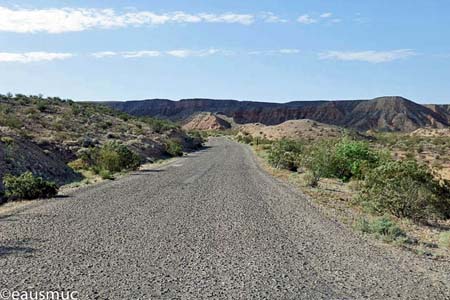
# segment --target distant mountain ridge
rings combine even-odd
[[[370,100],[312,101],[297,101],[285,103],[275,103],[229,100],[197,99],[184,99],[177,101],[162,99],[116,102],[107,102],[103,103],[115,109],[139,116],[149,116],[179,121],[185,120],[194,114],[202,112],[218,113],[233,118],[235,122],[242,124],[251,123],[261,123],[267,125],[277,125],[288,120],[309,119],[328,124],[351,128],[362,131],[368,130],[393,131],[411,131],[423,127],[444,128],[449,126],[450,118],[450,110],[448,106],[442,105],[421,105],[402,97],[394,96],[374,98]]]

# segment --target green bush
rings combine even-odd
[[[415,220],[423,219],[432,217],[439,218],[446,218],[450,217],[450,193],[447,185],[439,183],[425,166],[418,165],[416,161],[409,160],[405,161],[388,161],[368,172],[362,189],[359,194],[359,198],[363,205],[373,211],[379,213],[389,213],[399,217],[406,217]]]
[[[344,138],[339,141],[328,140],[318,141],[304,148],[299,160],[299,165],[311,170],[316,177],[338,178],[344,181],[348,181],[352,178],[362,179],[367,171],[377,166],[383,160],[385,155],[372,150],[367,142],[350,140],[349,138]]]
[[[47,103],[43,101],[39,101],[37,105],[37,109],[41,112],[43,112],[47,110],[48,109],[48,105]]]
[[[364,218],[359,220],[354,226],[363,233],[374,234],[376,237],[385,241],[392,241],[399,240],[407,238],[405,234],[396,224],[396,223],[386,216],[383,216],[370,221]]]
[[[281,169],[285,169],[293,171],[297,171],[299,164],[299,158],[304,148],[304,144],[302,142],[291,140],[285,139],[281,140],[273,143],[268,153],[268,161],[273,167]]]
[[[179,129],[180,127],[176,124],[168,120],[164,120],[150,117],[140,117],[139,120],[147,124],[157,133],[162,133],[169,130],[175,129]]]
[[[172,139],[165,142],[167,143],[165,144],[167,153],[174,157],[183,155],[183,148],[182,144],[178,141]]]
[[[141,162],[139,156],[130,150],[124,145],[117,142],[109,142],[100,147],[92,148],[88,151],[82,152],[81,158],[85,163],[98,173],[102,170],[105,170],[113,173],[120,172],[126,170],[134,170],[138,168]]]
[[[110,180],[114,179],[114,178],[110,171],[106,170],[105,171],[104,169],[99,171],[99,174],[102,179],[106,179]]]
[[[350,178],[355,177],[359,179],[362,179],[365,171],[374,167],[379,163],[379,156],[375,151],[371,150],[367,142],[359,141],[353,141],[345,138],[336,144],[334,151],[333,163],[334,173],[336,177],[346,181],[350,180]]]
[[[15,200],[19,199],[28,200],[40,198],[49,198],[54,196],[58,193],[58,188],[55,183],[47,181],[40,177],[35,176],[30,172],[26,172],[18,176],[14,176],[9,174],[4,177],[3,182],[5,189],[5,196],[10,200]]]
[[[316,178],[317,182],[321,177],[335,177],[334,160],[334,143],[331,141],[322,141],[314,144],[306,148],[303,153],[300,157],[300,164],[304,167],[311,171],[312,175]]]

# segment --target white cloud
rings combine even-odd
[[[97,52],[90,54],[94,57],[97,58],[101,58],[110,57],[118,55],[118,53],[117,52],[109,51],[104,51],[102,52]]]
[[[297,49],[278,49],[276,50],[264,50],[248,51],[247,54],[252,55],[280,55],[299,54],[301,50]]]
[[[344,51],[330,51],[318,54],[321,59],[331,59],[345,61],[360,61],[372,63],[380,63],[387,62],[404,59],[417,55],[417,53],[410,49],[397,49],[399,50],[385,51],[362,51],[358,52]]]
[[[122,13],[117,13],[112,9],[58,8],[60,9],[12,9],[0,6],[0,31],[8,32],[25,33],[45,32],[50,33],[77,32],[96,28],[103,29],[122,28],[131,26],[135,27],[153,25],[161,25],[169,23],[232,23],[245,25],[249,25],[255,22],[255,16],[248,14],[236,14],[232,13],[218,14],[190,14],[183,12],[175,12],[160,14],[148,11],[142,11]]]
[[[267,23],[286,23],[289,21],[285,19],[278,16],[271,12],[265,12],[261,14],[261,16],[262,20]]]
[[[300,23],[305,24],[313,24],[318,22],[317,19],[315,19],[306,14],[307,15],[303,15],[301,16],[296,20]]]
[[[327,12],[322,14],[319,16],[322,18],[330,18],[333,14],[331,12]]]
[[[134,58],[151,57],[156,57],[161,56],[161,52],[159,51],[131,51],[129,52],[125,52],[121,53],[121,56],[125,58]]]
[[[300,53],[300,50],[298,49],[281,49],[277,51],[281,54],[296,54]]]
[[[69,53],[62,53],[40,52],[36,52],[16,53],[12,53],[2,52],[0,55],[0,62],[12,62],[27,63],[43,61],[62,60],[70,58],[74,56],[73,54]]]
[[[211,23],[236,23],[244,25],[249,25],[255,22],[255,18],[253,15],[245,14],[237,14],[229,13],[227,14],[218,15],[214,14],[199,14],[198,17],[200,17],[204,22]]]
[[[180,49],[178,50],[174,50],[166,51],[166,54],[176,57],[180,58],[193,57],[200,57],[213,55],[222,52],[222,50],[215,49],[199,50],[192,50]]]

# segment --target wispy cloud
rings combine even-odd
[[[322,18],[330,18],[333,14],[331,12],[327,12],[322,14],[319,16]]]
[[[165,51],[153,50],[127,51],[120,52],[110,51],[105,51],[92,53],[91,56],[97,58],[107,58],[116,56],[124,58],[139,58],[152,57],[169,56],[181,58],[192,57],[201,57],[219,54],[227,55],[231,53],[231,51],[216,49],[211,48],[211,49],[198,50],[184,49],[178,49]]]
[[[110,57],[118,55],[118,53],[117,52],[109,51],[104,51],[100,52],[96,52],[91,54],[91,56],[95,57],[96,58],[103,58]]]
[[[281,17],[271,12],[265,12],[261,14],[261,16],[262,20],[267,23],[287,23],[288,21],[288,20]]]
[[[282,55],[299,54],[301,51],[298,49],[277,49],[275,50],[256,50],[248,51],[247,54],[252,55]]]
[[[342,19],[338,18],[335,18],[333,13],[329,12],[324,12],[324,13],[317,15],[312,16],[308,14],[300,15],[302,16],[298,17],[297,22],[308,25],[313,24],[326,24],[331,25],[333,24],[342,22]]]
[[[216,55],[228,56],[241,55],[285,55],[300,54],[300,49],[294,49],[260,50],[255,51],[251,50],[244,50],[240,51],[221,49],[211,48],[198,50],[188,49],[160,50],[119,51],[105,51],[81,54],[48,52],[26,52],[22,53],[0,52],[0,63],[12,62],[19,63],[28,63],[44,61],[65,60],[75,56],[84,57],[92,57],[98,59],[103,59],[116,57],[128,59],[150,58],[163,57],[187,58],[192,57],[204,57]]]
[[[319,54],[320,59],[329,59],[345,61],[359,61],[371,63],[381,63],[404,59],[417,55],[417,53],[411,49],[397,49],[399,50],[383,51],[362,51],[358,52],[346,51],[332,51],[324,52]]]
[[[34,62],[45,61],[62,60],[70,58],[74,56],[72,53],[62,53],[40,52],[34,52],[16,53],[0,52],[0,62],[9,62],[30,63]]]
[[[316,23],[319,21],[316,19],[311,17],[310,15],[306,14],[301,16],[296,20],[300,23],[305,24],[309,24],[307,25]]]
[[[190,14],[181,11],[159,14],[149,11],[142,11],[118,13],[112,9],[61,8],[57,9],[12,9],[0,6],[0,31],[8,32],[25,33],[45,32],[50,33],[77,32],[92,29],[108,29],[130,27],[136,27],[154,25],[161,25],[171,23],[221,23],[249,25],[255,22],[255,16],[250,14],[237,14],[233,13],[215,14],[204,13],[196,14]]]
[[[168,55],[181,58],[192,57],[199,57],[208,56],[220,53],[223,51],[218,49],[196,50],[193,50],[180,49],[176,50],[171,50],[166,52]]]
[[[106,51],[91,53],[90,56],[97,58],[108,58],[112,57],[133,58],[155,57],[166,56],[179,58],[198,57],[203,57],[217,55],[227,56],[244,55],[286,55],[299,54],[301,50],[289,48],[272,50],[246,50],[241,51],[211,48],[209,49],[196,50],[190,49],[178,49],[162,51],[160,50],[152,50],[130,51],[117,52],[113,51]]]
[[[163,54],[159,51],[131,51],[127,52],[123,52],[122,55],[125,58],[134,58],[151,57],[157,57],[162,55]]]

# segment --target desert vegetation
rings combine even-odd
[[[351,137],[347,136],[314,140],[300,139],[295,140],[285,139],[271,141],[246,134],[240,134],[235,137],[240,142],[251,144],[257,152],[274,171],[303,186],[304,191],[335,209],[353,211],[344,215],[354,228],[388,242],[415,247],[420,243],[420,237],[425,241],[422,245],[447,245],[450,214],[450,183],[434,170],[434,166],[419,159],[414,155],[396,156],[395,147],[389,147],[385,145],[401,145],[405,143],[414,151],[423,144],[426,151],[437,142],[435,140],[419,143],[413,137],[399,134],[395,138],[383,133],[379,139],[372,137]],[[431,227],[432,234],[424,237],[423,232],[429,232]],[[411,140],[415,140],[414,145]]]
[[[14,176],[9,174],[3,178],[3,183],[5,187],[5,196],[8,201],[21,200],[30,200],[40,198],[48,198],[52,197],[56,195],[58,191],[58,187],[54,182],[46,181],[41,177],[35,176],[30,172],[26,172],[18,176]]]
[[[167,157],[182,155],[183,151],[199,148],[202,142],[201,137],[190,136],[181,130],[180,126],[173,122],[150,117],[136,117],[96,103],[82,103],[56,97],[45,97],[41,95],[0,94],[0,154],[2,158],[0,165],[0,195],[1,201],[17,198],[43,197],[47,195],[36,193],[21,194],[16,192],[22,184],[25,190],[32,178],[40,178],[46,182],[54,182],[57,187],[66,184],[78,181],[89,183],[104,179],[113,179],[115,173],[136,169],[141,164],[155,161]],[[10,185],[14,182],[14,193],[7,197],[6,181]],[[16,181],[11,180],[17,177]]]

